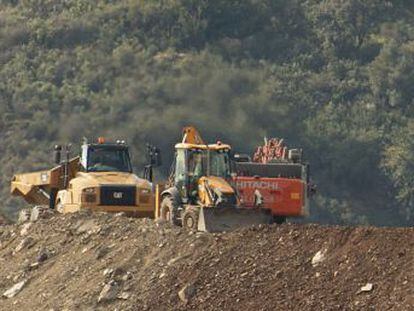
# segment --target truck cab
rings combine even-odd
[[[58,191],[56,199],[56,209],[64,213],[76,211],[80,209],[89,209],[94,211],[117,212],[124,212],[135,216],[152,217],[154,213],[152,184],[147,180],[140,178],[133,173],[128,146],[124,142],[108,143],[101,139],[98,143],[83,143],[81,150],[81,155],[79,161],[79,170],[74,177],[67,181],[67,186],[63,189]]]

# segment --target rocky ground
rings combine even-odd
[[[0,225],[4,225],[8,224],[8,222],[1,214],[0,216]]]
[[[133,219],[118,215],[82,213],[64,216],[60,215],[21,225],[0,226],[0,310],[297,310],[412,310],[414,306],[414,229],[329,227],[291,224],[253,227],[229,233],[214,234],[189,232],[166,224],[144,219]]]

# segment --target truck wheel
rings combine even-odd
[[[274,215],[273,218],[273,223],[276,224],[280,224],[278,225],[285,223],[286,221],[286,216],[278,216]]]
[[[55,208],[57,212],[62,213],[64,212],[63,205],[59,199],[56,203]]]
[[[177,218],[178,211],[178,207],[174,203],[174,201],[171,196],[165,196],[162,200],[161,204],[160,213],[161,219],[162,219],[174,225],[180,225],[180,224]]]
[[[30,220],[31,216],[31,208],[26,208],[19,211],[18,218],[17,223],[20,224],[24,223]]]
[[[197,230],[198,228],[199,209],[197,208],[192,208],[190,207],[185,210],[182,217],[182,226],[187,229],[193,230]]]
[[[35,222],[39,220],[40,219],[46,219],[51,217],[55,214],[55,210],[54,209],[50,209],[49,206],[46,206],[43,205],[39,206],[34,206],[31,211],[30,220],[31,222]]]

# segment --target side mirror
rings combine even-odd
[[[54,150],[54,163],[56,164],[60,164],[61,162],[61,158],[62,146],[58,145],[55,145]]]
[[[147,144],[147,162],[151,165],[155,167],[161,166],[162,164],[161,153],[160,149],[150,144]]]
[[[152,165],[148,165],[144,167],[143,178],[149,181],[149,182],[153,182],[153,170]]]

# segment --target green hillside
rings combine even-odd
[[[9,196],[9,180],[14,173],[50,167],[52,146],[58,142],[71,142],[77,145],[83,137],[125,138],[132,147],[134,163],[138,171],[144,162],[145,143],[149,141],[162,148],[165,166],[160,173],[165,173],[172,156],[172,145],[179,137],[183,124],[196,124],[206,138],[228,141],[239,151],[249,152],[267,136],[285,137],[291,147],[302,147],[312,167],[314,181],[318,184],[319,194],[313,201],[311,220],[328,223],[414,224],[414,184],[414,6],[411,1],[352,0],[132,0],[1,0],[0,9],[0,193],[2,211],[11,216],[23,202]]]

